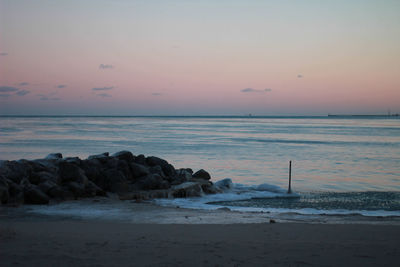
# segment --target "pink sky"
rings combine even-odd
[[[0,114],[87,114],[110,115],[239,115],[251,113],[258,115],[325,115],[329,113],[386,113],[388,109],[400,113],[400,5],[398,1],[344,1],[325,2],[313,1],[223,1],[216,3],[212,1],[112,1],[12,1],[0,0]]]

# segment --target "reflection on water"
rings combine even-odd
[[[366,191],[371,190],[400,191],[400,119],[292,118],[195,118],[101,117],[0,117],[0,159],[39,158],[54,152],[61,152],[66,156],[79,156],[84,158],[91,154],[129,150],[136,154],[154,155],[166,158],[176,167],[204,168],[210,171],[215,181],[228,176],[235,182],[256,184],[269,183],[285,187],[287,182],[287,165],[289,160],[293,160],[293,186],[295,190],[308,191],[312,190],[333,191]]]

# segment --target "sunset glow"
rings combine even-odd
[[[140,115],[240,115],[252,113],[258,115],[325,115],[329,113],[352,114],[384,114],[389,110],[400,113],[400,1],[126,1],[97,0],[93,1],[14,1],[0,0],[0,115],[40,114]]]

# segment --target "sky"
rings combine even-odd
[[[246,114],[263,115],[385,114],[389,111],[400,113],[400,1],[380,0],[345,1],[295,0],[264,1],[248,0],[193,1],[77,0],[60,1],[48,0],[0,0],[0,115],[242,115]]]

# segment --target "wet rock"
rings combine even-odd
[[[39,189],[40,187],[41,191],[47,194],[53,187],[57,187],[58,186],[57,183],[56,183],[51,180],[47,180],[45,181],[44,181],[39,184]]]
[[[48,155],[44,158],[48,160],[53,160],[62,159],[63,157],[61,153],[52,153]]]
[[[31,186],[26,186],[24,189],[24,202],[28,204],[48,204],[49,202],[49,197],[44,193],[40,190],[40,188],[34,185],[29,185]]]
[[[88,179],[85,174],[83,170],[78,167],[77,165],[66,161],[63,161],[59,163],[59,169],[58,173],[62,183],[67,183],[71,181],[77,182],[80,183],[87,184]]]
[[[111,169],[105,171],[106,178],[103,184],[104,188],[99,185],[103,190],[112,192],[117,193],[119,193],[128,192],[130,188],[127,180],[123,173],[116,169]]]
[[[73,193],[75,198],[79,198],[85,196],[85,186],[83,184],[75,182],[69,182],[67,185],[68,190],[72,192]]]
[[[133,179],[143,177],[141,176],[145,176],[149,174],[151,174],[150,173],[149,169],[144,166],[140,164],[135,163],[131,163],[130,166],[133,178]]]
[[[146,159],[144,155],[142,154],[138,155],[136,158],[135,156],[134,162],[138,164],[145,165],[146,163]]]
[[[106,196],[106,192],[96,185],[96,184],[91,181],[90,180],[85,188],[85,195],[89,197],[100,196]]]
[[[131,152],[127,151],[122,151],[115,153],[111,156],[118,158],[119,160],[123,160],[127,162],[128,163],[129,163],[133,162],[135,157],[134,156]]]
[[[135,184],[138,189],[143,190],[147,190],[164,189],[169,187],[169,183],[162,178],[159,174],[149,174],[143,177]]]
[[[225,191],[229,190],[233,188],[233,184],[231,179],[230,178],[226,178],[226,179],[221,180],[215,183],[214,184],[215,187],[220,190]]]
[[[4,204],[8,203],[9,197],[9,188],[8,183],[5,177],[0,177],[0,201],[3,205]]]
[[[166,176],[165,175],[163,172],[163,171],[161,167],[162,166],[157,165],[155,166],[153,166],[149,168],[150,173],[154,174],[158,174],[162,177]]]
[[[172,185],[170,194],[175,198],[195,197],[202,196],[203,194],[202,188],[201,188],[200,184],[193,182],[186,182],[179,185],[173,186]]]
[[[74,193],[70,191],[66,188],[64,188],[60,186],[55,186],[57,187],[53,187],[46,193],[51,197],[60,200],[70,200],[75,199]]]
[[[18,161],[7,161],[2,163],[0,167],[0,175],[2,175],[6,178],[11,180],[16,183],[19,184],[24,177],[29,177],[32,171],[32,168],[26,160],[20,160]]]
[[[211,178],[210,174],[206,171],[204,169],[200,169],[200,170],[193,174],[193,178],[197,178],[206,180],[210,180]]]
[[[109,155],[109,153],[107,152],[104,153],[95,155],[90,155],[88,158],[88,160],[95,159],[97,159],[101,161],[102,162],[107,159],[108,159]]]

